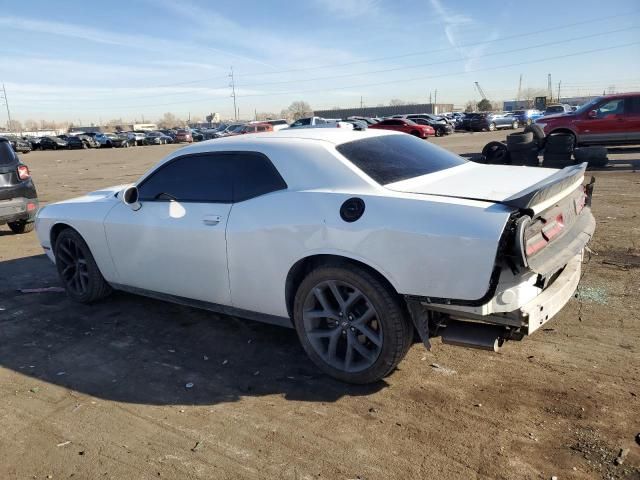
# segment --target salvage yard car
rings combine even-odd
[[[106,297],[115,289],[295,328],[305,351],[321,370],[341,380],[356,383],[374,382],[391,373],[406,354],[417,331],[427,346],[431,336],[440,335],[447,343],[495,349],[506,339],[522,339],[549,321],[574,294],[580,277],[582,251],[596,228],[590,206],[592,185],[583,186],[585,164],[559,170],[473,163],[411,135],[371,129],[363,131],[340,129],[291,129],[255,135],[241,135],[195,144],[169,154],[134,184],[105,188],[75,199],[47,205],[37,214],[36,227],[39,242],[55,265],[69,297],[86,304]]]
[[[0,225],[7,224],[12,231],[17,234],[26,233],[32,231],[34,227],[34,220],[38,207],[37,193],[27,166],[23,164],[14,152],[7,139],[0,137]]]
[[[547,136],[557,133],[571,134],[574,146],[585,145],[601,145],[608,146],[613,145],[640,144],[640,92],[633,93],[615,94],[598,97],[578,108],[575,112],[546,116],[539,119],[534,123],[542,128]]]

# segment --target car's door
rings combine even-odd
[[[141,208],[136,211],[123,203],[117,204],[103,221],[110,251],[119,276],[119,283],[132,287],[224,305],[230,304],[225,229],[231,208],[233,187],[231,175],[232,159],[228,155],[213,153],[180,156],[170,161],[142,180],[138,186]]]
[[[625,106],[626,135],[625,139],[630,142],[635,142],[640,143],[640,95],[626,98]]]
[[[625,141],[626,131],[626,120],[624,116],[625,106],[625,98],[615,98],[613,99],[607,99],[593,109],[597,112],[595,117],[590,117],[588,111],[581,119],[578,126],[580,141],[584,143],[612,143]]]

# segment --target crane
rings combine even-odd
[[[483,90],[479,84],[480,83],[476,81],[475,84],[475,86],[477,90],[481,96],[483,100],[487,100],[487,97]]]

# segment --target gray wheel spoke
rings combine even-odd
[[[345,313],[359,300],[363,298],[363,296],[361,292],[357,290],[354,291],[354,292],[350,294],[346,301],[345,300],[344,307]]]
[[[347,335],[347,343],[344,362],[344,368],[346,372],[350,370],[353,358],[353,343],[356,342],[358,341],[354,337],[351,331]]]
[[[328,282],[329,289],[330,289],[341,310],[344,311],[345,309],[345,300],[342,296],[340,292],[336,283],[337,282],[331,281],[333,282]]]
[[[317,339],[330,337],[334,335],[336,330],[341,331],[337,328],[335,329],[321,329],[313,330],[308,332],[309,337],[313,338],[317,338]]]
[[[341,328],[336,328],[332,333],[330,338],[328,347],[327,354],[330,359],[335,360],[336,356],[337,345],[341,335]]]
[[[317,287],[313,289],[313,293],[315,297],[318,301],[322,307],[324,311],[332,311],[332,308],[325,295],[325,293],[321,288]]]
[[[319,310],[314,310],[306,312],[305,311],[305,316],[310,319],[326,318],[329,319],[335,320],[339,317],[333,311]]]
[[[383,344],[379,334],[366,325],[361,325],[354,327],[359,331],[373,343],[379,347]]]
[[[357,328],[359,328],[363,325],[364,325],[368,322],[375,317],[376,313],[374,309],[371,306],[367,305],[367,310],[363,313],[356,317],[353,323]]]
[[[368,349],[355,338],[354,338],[352,342],[352,347],[362,356],[370,362],[376,361],[375,360],[374,356],[373,358],[374,352]]]
[[[62,272],[62,276],[63,276],[66,278],[68,274],[74,267],[73,263],[68,265],[63,268]]]

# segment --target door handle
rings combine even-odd
[[[221,216],[217,215],[208,215],[203,218],[203,223],[208,226],[214,226],[220,223],[221,219]]]

